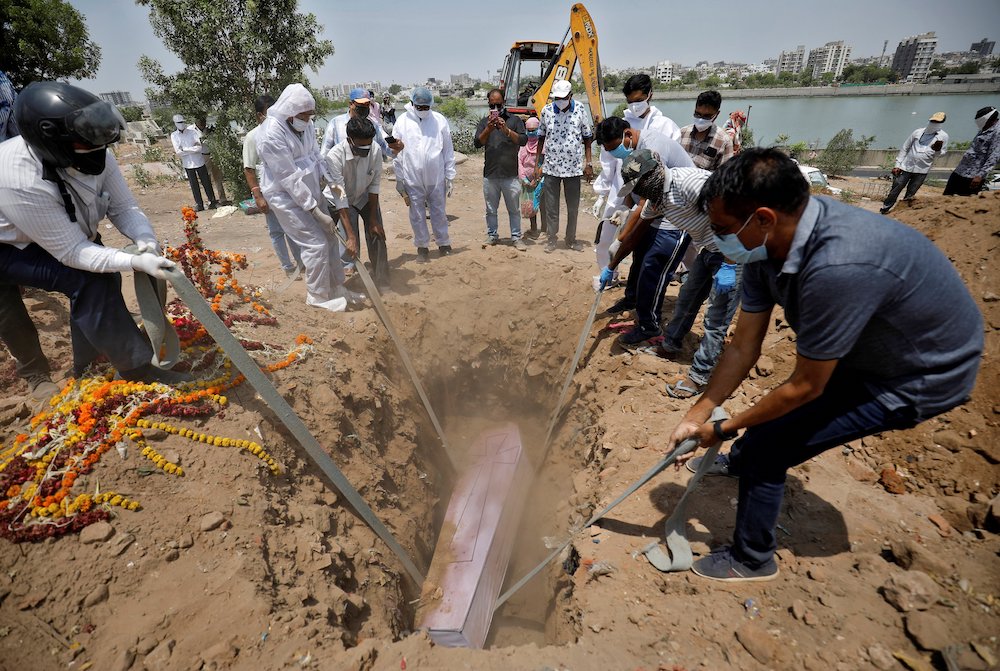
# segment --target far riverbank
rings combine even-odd
[[[773,98],[851,97],[860,96],[909,96],[983,94],[1000,93],[1000,73],[993,82],[904,84],[866,85],[849,85],[813,87],[767,88],[742,88],[734,89],[722,86],[718,90],[724,95],[737,96],[742,99]],[[676,91],[654,91],[654,98],[661,100],[694,100],[703,88],[690,88]],[[624,95],[618,91],[607,91],[604,96],[607,103],[624,101]]]

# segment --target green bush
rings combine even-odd
[[[455,150],[464,154],[470,154],[483,150],[474,146],[475,131],[479,122],[467,117],[462,119],[456,119],[451,121],[451,126],[453,145]]]
[[[874,136],[863,136],[858,140],[853,139],[853,129],[842,129],[829,141],[826,147],[815,162],[816,166],[829,176],[846,176],[858,165],[861,155],[868,147],[874,139]]]
[[[218,124],[210,134],[206,135],[203,139],[207,144],[211,153],[212,159],[221,170],[229,198],[234,202],[239,202],[250,197],[250,191],[244,177],[242,153],[242,142],[228,124],[224,125]]]
[[[146,170],[142,164],[134,164],[131,168],[131,176],[140,188],[147,188],[152,185],[153,181],[151,174]]]
[[[469,114],[467,103],[464,98],[459,98],[451,97],[444,101],[437,110],[446,117],[453,120],[458,120],[466,118]]]
[[[163,151],[159,146],[151,145],[144,150],[143,157],[143,162],[165,162],[165,157]]]
[[[624,112],[627,108],[627,103],[622,102],[612,111],[611,116],[616,116],[624,119]]]

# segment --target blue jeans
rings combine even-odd
[[[758,568],[771,561],[777,546],[775,531],[783,497],[787,470],[829,449],[862,437],[888,430],[906,429],[916,425],[916,411],[911,405],[891,411],[878,401],[855,374],[849,371],[835,371],[820,397],[778,418],[750,428],[732,445],[728,472],[739,477],[739,492],[733,543],[733,554],[736,559],[752,568]]]
[[[517,177],[505,178],[491,178],[483,177],[483,191],[486,208],[486,221],[488,237],[495,239],[499,237],[498,230],[498,209],[500,198],[502,194],[510,221],[511,239],[515,241],[521,238],[521,226],[520,203],[521,187]]]
[[[683,257],[691,238],[687,233],[674,229],[662,229],[650,227],[643,239],[633,252],[633,264],[630,270],[628,283],[632,283],[632,274],[637,274],[634,283],[637,321],[642,330],[648,333],[659,332],[662,319],[662,306],[667,286],[673,274]],[[626,296],[630,293],[626,287]]]
[[[721,355],[727,331],[740,302],[741,294],[742,265],[737,265],[737,282],[731,291],[719,293],[714,288],[714,276],[724,261],[724,255],[704,249],[696,257],[680,290],[677,303],[665,333],[664,350],[680,350],[684,338],[690,331],[703,303],[708,299],[708,306],[704,321],[704,336],[696,353],[689,373],[691,380],[700,385],[706,385]]]
[[[70,302],[70,327],[72,343],[74,375],[78,376],[100,355],[104,355],[120,373],[130,371],[150,363],[153,353],[150,343],[133,321],[121,293],[121,276],[117,273],[95,273],[65,266],[36,244],[32,243],[23,249],[7,244],[0,244],[0,284],[33,287],[66,295]]]
[[[285,234],[274,212],[269,208],[265,215],[266,222],[273,249],[284,271],[292,271],[296,266],[303,267],[298,246],[289,238]],[[294,264],[289,256],[289,250],[294,260]]]

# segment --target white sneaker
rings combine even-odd
[[[351,305],[362,305],[367,299],[365,294],[350,290],[343,286],[335,288],[334,292],[337,296],[346,300]]]
[[[337,297],[326,301],[322,301],[314,298],[310,295],[307,295],[306,301],[307,305],[328,310],[332,312],[342,312],[346,310],[347,306],[347,300],[342,297]]]

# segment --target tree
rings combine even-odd
[[[450,119],[462,119],[468,116],[469,112],[465,98],[450,97],[442,103],[438,111],[446,117]]]
[[[0,6],[0,70],[5,72],[15,87],[19,89],[33,81],[63,78],[90,78],[96,74],[101,58],[101,48],[90,40],[83,16],[67,2],[60,0],[1,0]]]
[[[123,117],[127,122],[140,121],[143,119],[143,108],[138,106],[131,106],[120,108]]]
[[[874,140],[874,136],[862,136],[860,140],[853,139],[853,129],[842,129],[831,139],[814,164],[829,176],[842,175],[847,175],[858,165],[861,155]]]
[[[177,74],[167,75],[158,62],[146,56],[140,57],[139,70],[144,79],[154,85],[146,92],[191,116],[212,115],[216,117],[216,131],[209,140],[213,156],[235,193],[246,196],[247,190],[242,174],[241,146],[229,123],[234,120],[249,128],[255,124],[254,99],[265,92],[276,97],[287,84],[298,82],[308,85],[304,72],[307,67],[315,72],[334,51],[332,42],[318,38],[322,30],[314,15],[297,13],[297,0],[271,0],[267,2],[247,2],[243,0],[136,0],[138,4],[149,7],[151,25],[166,47],[180,58],[185,67]]]
[[[389,93],[394,96],[402,91],[402,86],[398,84],[392,84],[389,88]]]

